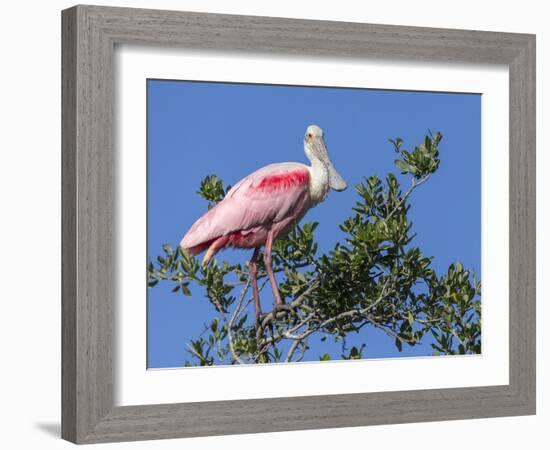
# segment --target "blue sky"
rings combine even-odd
[[[161,246],[166,243],[176,246],[193,222],[206,211],[206,203],[196,193],[201,180],[208,174],[215,174],[231,185],[254,170],[271,163],[289,161],[308,162],[303,150],[303,136],[307,126],[314,123],[324,128],[326,143],[333,163],[351,187],[343,193],[332,192],[326,200],[308,213],[302,221],[320,221],[316,236],[321,252],[329,250],[343,235],[337,226],[349,215],[357,195],[353,187],[365,177],[376,174],[382,178],[389,172],[395,173],[404,186],[409,184],[407,177],[399,175],[393,163],[395,158],[389,138],[401,137],[407,150],[419,144],[429,130],[441,132],[444,137],[440,147],[441,165],[437,173],[414,193],[410,215],[417,236],[414,242],[426,255],[435,257],[433,265],[438,273],[446,271],[450,263],[458,260],[481,276],[481,95],[465,94],[217,83],[158,80],[148,80],[148,187],[148,254],[150,259],[161,253]],[[169,283],[161,283],[148,291],[148,368],[178,367],[191,358],[184,345],[198,336],[213,315],[212,307],[199,290],[194,290],[192,298],[171,293]],[[377,330],[366,328],[360,334],[348,340],[348,346],[366,343],[365,356],[369,358],[432,355],[432,350],[428,343],[398,352],[392,340]],[[338,359],[341,345],[329,343],[311,342],[310,360],[325,352]],[[219,253],[218,259],[245,262],[251,256],[248,250]],[[265,310],[270,305],[271,299],[267,292],[262,296]]]

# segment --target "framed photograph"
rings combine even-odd
[[[75,443],[88,443],[262,432],[535,414],[535,39],[534,35],[87,6],[76,6],[62,12],[63,160],[62,436]]]

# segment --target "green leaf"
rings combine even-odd
[[[399,351],[401,352],[402,350],[402,341],[400,339],[396,338],[395,340],[395,344]]]
[[[394,162],[397,167],[404,173],[413,173],[414,169],[408,164],[401,160],[395,160]]]
[[[188,283],[186,283],[181,285],[182,293],[186,296],[191,296],[192,294],[189,288],[188,287]]]

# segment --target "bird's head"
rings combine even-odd
[[[328,171],[329,177],[329,187],[337,191],[344,191],[347,187],[347,183],[335,169],[329,157],[325,143],[323,130],[318,125],[309,125],[306,131],[304,139],[304,149],[306,154],[311,161],[317,160],[323,164]]]

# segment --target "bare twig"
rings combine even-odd
[[[250,276],[248,280],[243,288],[238,304],[233,313],[231,317],[230,321],[228,325],[228,337],[230,350],[234,359],[240,364],[245,364],[244,362],[237,354],[234,347],[233,334],[233,327],[237,316],[240,315],[241,308],[249,288],[251,281]]]
[[[291,362],[293,356],[295,352],[298,347],[302,342],[303,341],[297,340],[292,343],[290,348],[285,359],[285,362]]]
[[[420,179],[412,178],[411,185],[400,200],[389,214],[385,219],[387,222],[391,218],[404,203],[411,193],[419,186],[425,182],[430,178],[431,174],[429,174]]]
[[[300,345],[301,347],[301,353],[299,357],[297,358],[296,362],[298,362],[302,360],[305,354],[305,352],[307,348],[307,338],[304,338],[306,339],[293,341],[285,359],[285,362],[291,362],[294,355],[294,354]]]
[[[296,360],[296,362],[298,362],[302,361],[308,348],[307,345],[308,338],[307,340],[307,338],[303,340],[302,341],[302,347],[300,355]]]
[[[307,324],[313,317],[314,319],[314,314],[312,313],[305,318],[301,320],[298,324],[287,330],[287,333],[293,333],[297,331],[303,326]]]

